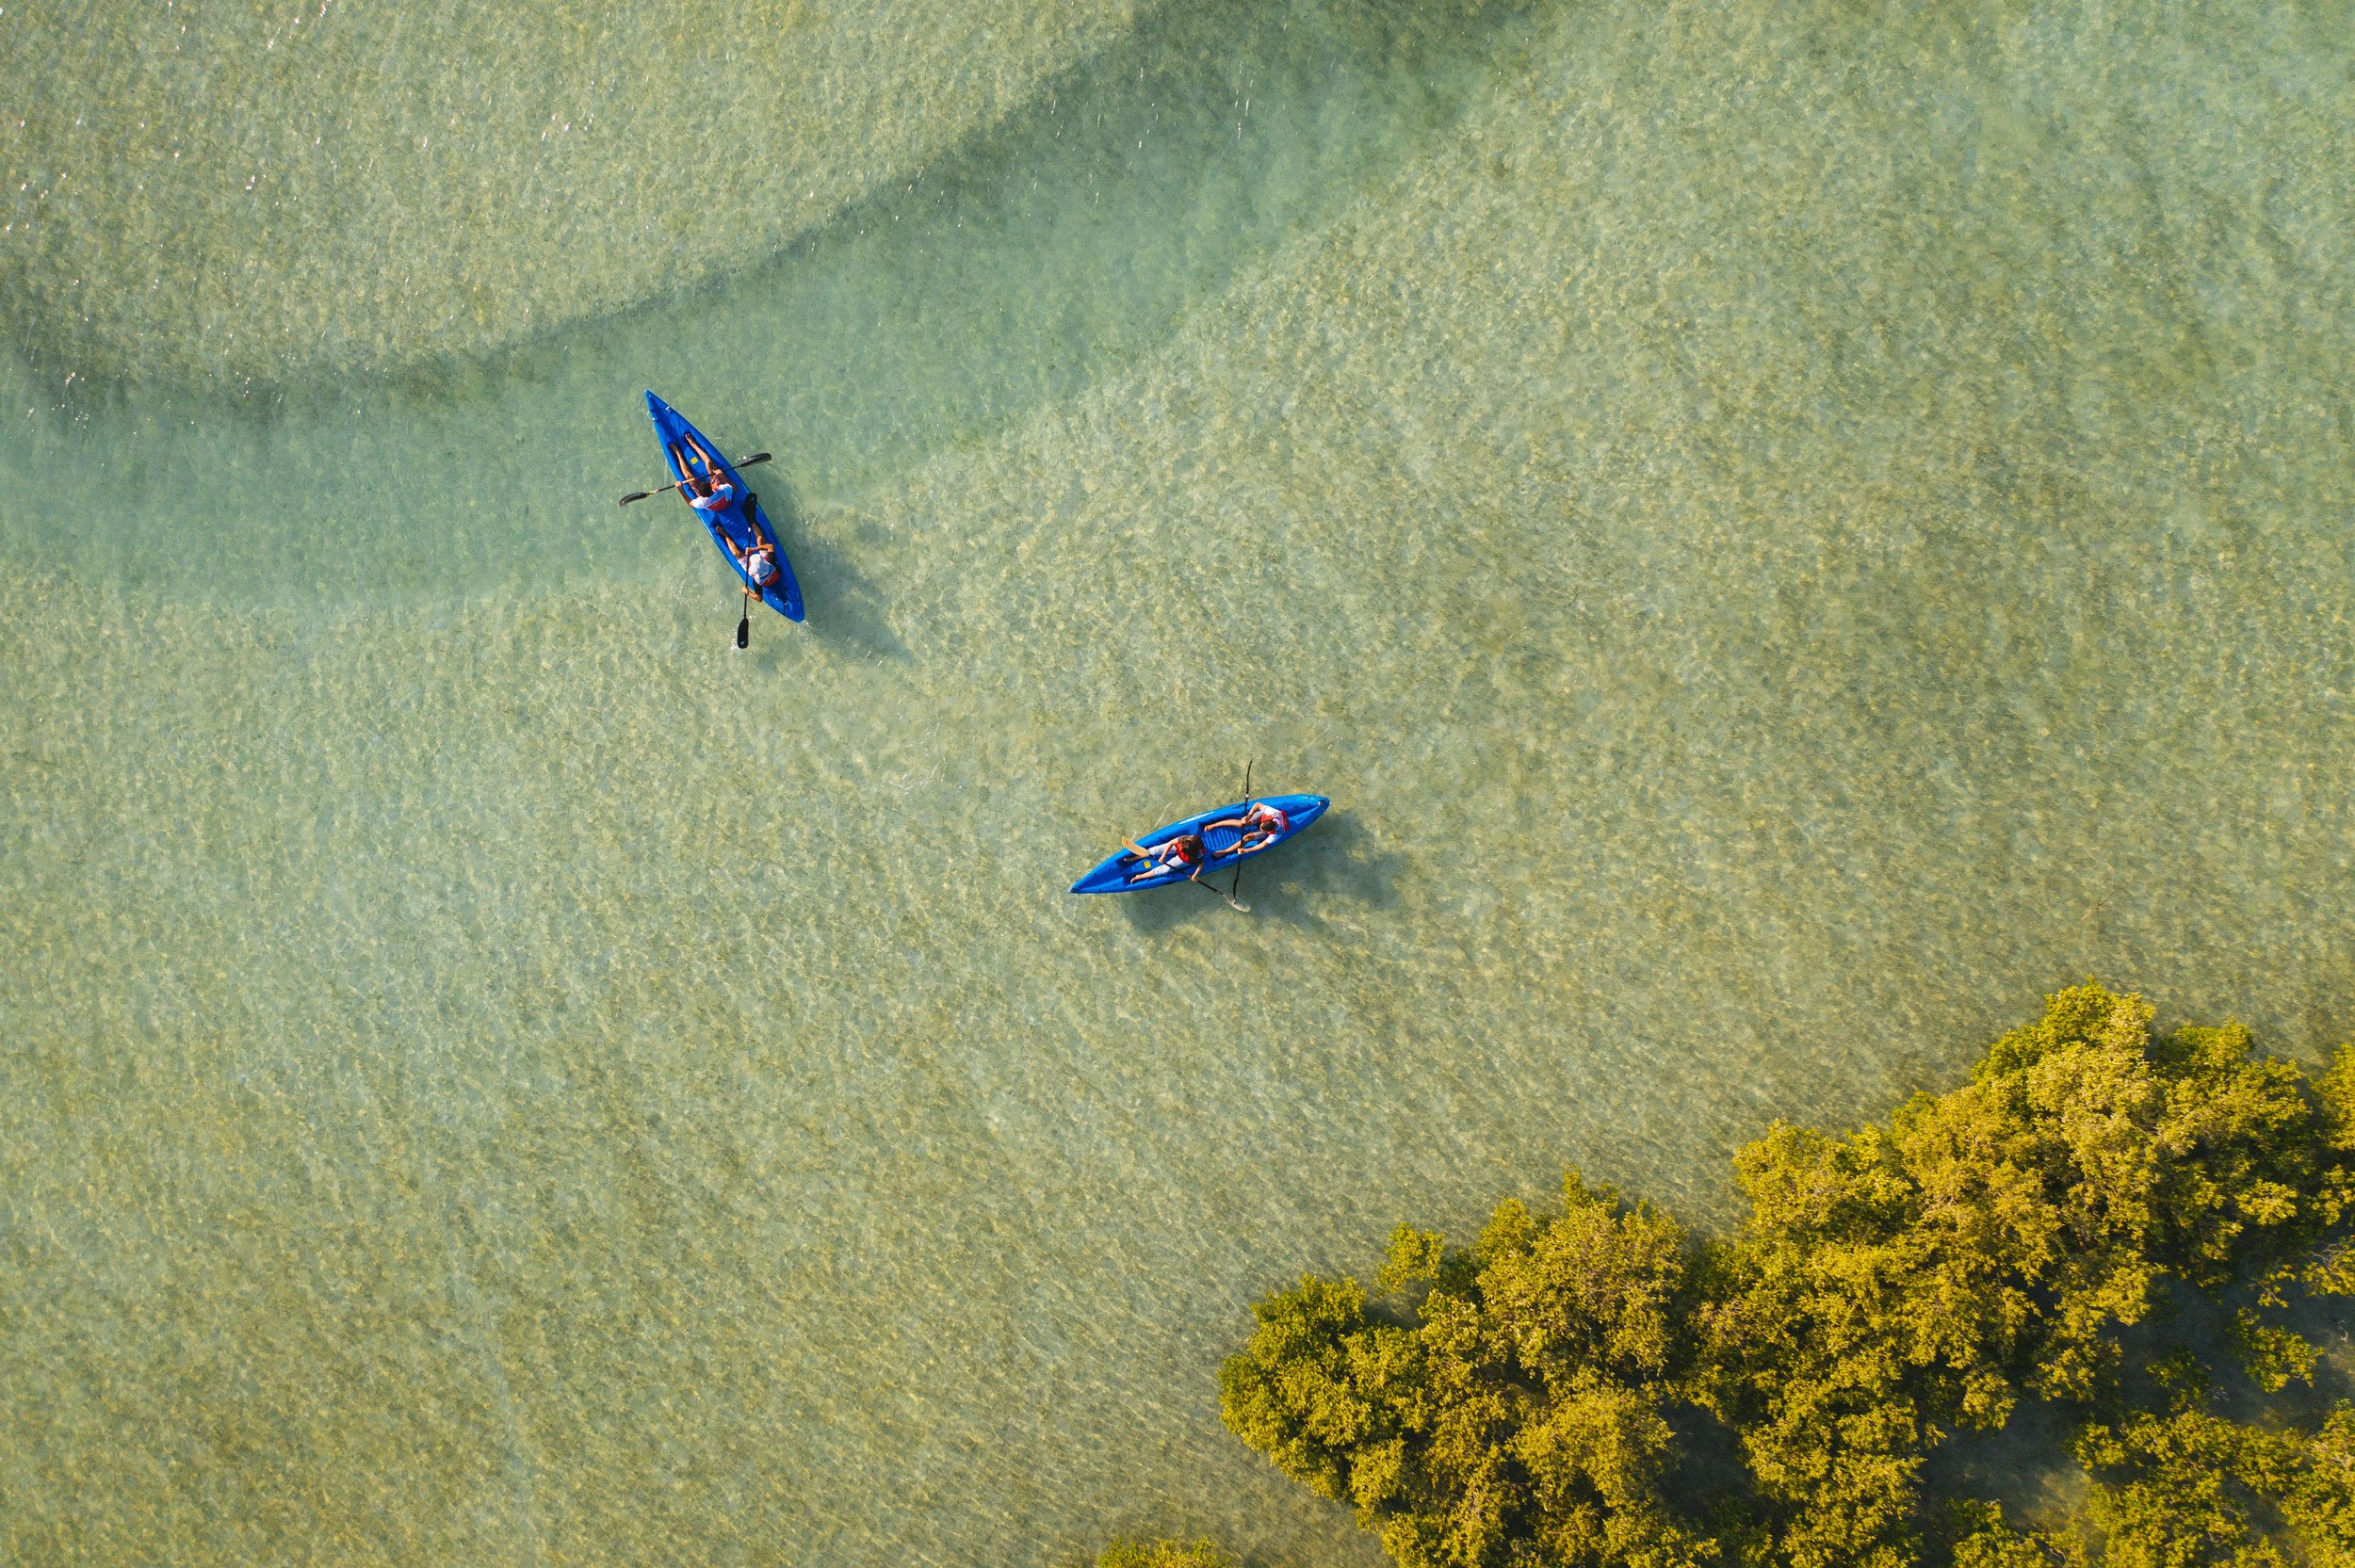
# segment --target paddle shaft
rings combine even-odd
[[[1243,797],[1238,827],[1237,858],[1229,898],[1241,908],[1239,897],[1241,874],[1244,858],[1243,842],[1247,835],[1251,803],[1250,785],[1256,759],[1247,759]]]
[[[635,502],[676,489],[689,481],[680,478],[653,492],[633,493],[621,497],[618,505],[625,507]],[[773,454],[763,452],[729,465],[739,470],[771,461]]]
[[[1225,890],[1220,889],[1210,883],[1190,879],[1191,884],[1220,897],[1238,913],[1249,913],[1249,907]]]

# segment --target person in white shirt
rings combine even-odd
[[[1289,819],[1281,810],[1263,800],[1253,800],[1240,816],[1206,823],[1200,831],[1206,834],[1216,829],[1232,828],[1238,830],[1239,839],[1236,849],[1244,856],[1265,848],[1283,836],[1290,827]]]
[[[1131,840],[1124,840],[1124,846],[1144,862],[1143,868],[1128,876],[1126,881],[1133,884],[1173,870],[1186,870],[1189,880],[1198,879],[1207,865],[1207,849],[1198,831],[1180,834],[1167,842],[1148,849]]]
[[[701,463],[700,473],[676,445],[670,448],[670,454],[677,471],[684,477],[678,490],[691,509],[708,514],[723,511],[735,500],[737,488],[720,477],[721,465],[690,437],[688,445]]]
[[[776,580],[778,574],[775,547],[764,539],[757,539],[749,549],[741,548],[723,531],[721,536],[731,556],[755,587],[764,590]]]

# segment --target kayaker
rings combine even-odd
[[[1189,879],[1198,878],[1207,862],[1206,847],[1200,833],[1190,831],[1148,850],[1129,841],[1126,846],[1145,862],[1144,868],[1128,877],[1129,882],[1144,881],[1170,870],[1190,867]]]
[[[723,510],[736,497],[736,488],[723,478],[718,478],[720,466],[690,435],[687,444],[703,464],[699,475],[675,445],[669,449],[675,467],[685,477],[679,492],[692,509],[708,513]]]
[[[764,539],[757,540],[750,549],[741,548],[723,530],[721,537],[731,556],[755,587],[764,590],[776,580],[778,574],[775,546]]]
[[[1264,800],[1253,800],[1240,817],[1223,819],[1206,824],[1202,831],[1206,833],[1215,829],[1231,828],[1238,830],[1237,852],[1247,855],[1265,848],[1284,836],[1290,828],[1289,818],[1280,809]]]

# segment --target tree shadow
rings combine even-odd
[[[1289,842],[1243,867],[1243,901],[1250,905],[1249,918],[1266,917],[1309,928],[1323,924],[1321,910],[1337,900],[1366,907],[1385,907],[1397,902],[1395,883],[1404,856],[1375,848],[1371,834],[1354,816],[1335,809]],[[1238,918],[1223,899],[1197,887],[1178,886],[1122,896],[1124,913],[1139,933],[1150,935],[1209,917]],[[1216,878],[1221,888],[1231,885],[1231,868]]]
[[[2297,1297],[2271,1319],[2302,1334],[2322,1352],[2312,1383],[2294,1381],[2279,1392],[2261,1389],[2238,1365],[2230,1350],[2230,1307],[2177,1283],[2169,1283],[2153,1316],[2118,1333],[2125,1350],[2125,1392],[2139,1408],[2158,1409],[2167,1401],[2147,1369],[2169,1350],[2191,1350],[2214,1382],[2214,1410],[2235,1421],[2264,1424],[2284,1420],[2307,1428],[2317,1427],[2338,1402],[2354,1395],[2355,1301],[2320,1296]],[[2081,1505],[2088,1482],[2071,1444],[2092,1409],[2022,1396],[2004,1427],[1992,1432],[1960,1431],[1932,1450],[1923,1469],[1925,1524],[1934,1528],[1944,1501],[1966,1497],[1997,1502],[2012,1524],[2055,1526]]]
[[[1948,1502],[1967,1498],[2000,1504],[2005,1520],[2018,1527],[2057,1524],[2082,1493],[2084,1477],[2071,1448],[2083,1411],[2023,1396],[2004,1427],[1992,1432],[1960,1431],[1931,1450],[1923,1466],[1923,1525],[1936,1536]]]

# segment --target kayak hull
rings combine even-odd
[[[1308,827],[1329,809],[1329,798],[1315,795],[1295,794],[1252,796],[1284,813],[1290,822],[1286,832],[1244,857],[1234,852],[1240,834],[1233,827],[1223,827],[1204,835],[1209,857],[1201,874],[1204,878],[1234,867],[1242,859],[1257,859]],[[1172,869],[1140,881],[1129,881],[1144,863],[1126,849],[1098,864],[1070,888],[1073,894],[1138,892],[1173,885],[1190,880],[1186,872]],[[1247,803],[1240,801],[1207,811],[1143,835],[1135,842],[1148,849],[1160,847],[1185,832],[1200,831],[1205,824],[1241,816]]]
[[[689,439],[720,461],[723,477],[736,488],[736,499],[720,511],[696,511],[739,581],[771,608],[792,622],[804,621],[804,607],[798,583],[787,556],[755,495],[716,445],[702,436],[700,431],[650,389],[645,395],[647,407],[675,481],[688,477],[672,452],[689,450]],[[765,542],[773,549],[778,568],[776,579],[764,588],[755,586],[727,545],[731,541],[740,549],[750,550],[755,542]]]

